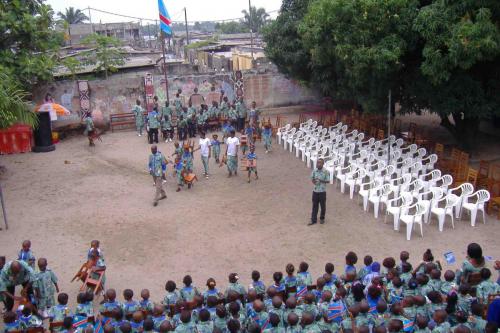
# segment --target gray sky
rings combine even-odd
[[[188,21],[217,20],[242,17],[241,11],[248,8],[248,0],[163,0],[173,21],[179,21],[184,20],[184,15],[183,8],[187,7]],[[157,0],[47,0],[46,3],[51,5],[55,12],[62,11],[66,8],[71,6],[82,10],[89,7],[120,14],[137,17],[154,19],[158,19],[158,11]],[[91,10],[91,18],[94,23],[102,20],[103,23],[129,21],[136,21],[136,20],[125,18],[121,18],[117,16],[99,13]],[[269,12],[280,9],[281,4],[281,0],[252,0],[252,6],[263,7]],[[271,16],[275,17],[278,13],[272,13]],[[88,10],[85,11],[88,17]]]

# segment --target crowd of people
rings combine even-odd
[[[256,103],[252,102],[251,110],[247,110],[242,98],[238,98],[233,103],[229,103],[227,96],[221,95],[221,102],[213,101],[210,107],[205,104],[200,104],[199,108],[194,107],[190,98],[187,108],[183,105],[179,90],[174,100],[174,109],[167,100],[162,108],[156,95],[154,99],[154,105],[151,111],[144,118],[144,111],[138,99],[133,110],[136,122],[137,135],[142,136],[145,124],[148,134],[148,142],[152,144],[148,167],[156,190],[153,205],[158,205],[159,200],[166,199],[166,194],[162,186],[166,180],[165,175],[168,163],[172,163],[177,185],[177,193],[186,185],[190,188],[193,180],[197,179],[193,173],[194,152],[200,151],[204,177],[209,179],[209,165],[212,158],[218,166],[227,165],[228,177],[238,174],[239,156],[246,162],[247,180],[250,184],[252,174],[258,179],[255,148],[256,139],[261,136],[267,154],[271,150],[272,130],[270,123],[260,122],[260,111],[256,107]],[[167,156],[161,153],[156,145],[159,141],[158,135],[160,129],[165,142],[171,142],[174,137],[174,129],[177,129],[178,140],[174,141],[174,154]],[[218,132],[212,133],[211,139],[206,136],[209,130],[222,131],[222,137],[220,141]],[[195,147],[194,138],[199,135],[198,147]],[[226,149],[221,151],[224,144]]]
[[[105,288],[103,300],[98,305],[92,291],[78,293],[76,308],[68,305],[68,294],[59,291],[57,276],[47,266],[46,258],[35,259],[29,241],[24,241],[17,259],[6,263],[1,256],[0,293],[5,305],[3,315],[5,332],[19,331],[27,328],[44,326],[44,321],[61,323],[56,330],[66,333],[75,332],[137,333],[144,332],[209,333],[214,332],[318,333],[322,332],[365,333],[405,332],[426,333],[497,333],[500,319],[500,299],[490,299],[500,292],[500,281],[491,281],[492,272],[487,268],[481,247],[475,243],[469,244],[466,257],[460,270],[444,270],[430,250],[425,251],[421,261],[412,265],[408,251],[401,251],[398,262],[391,256],[377,262],[371,255],[366,255],[360,268],[357,254],[349,251],[345,257],[345,267],[337,274],[335,264],[325,263],[324,273],[314,281],[306,262],[300,262],[297,272],[292,262],[286,265],[285,272],[275,271],[268,286],[262,281],[260,273],[255,270],[251,273],[252,283],[246,288],[240,281],[237,273],[229,273],[227,286],[224,290],[218,288],[215,279],[209,277],[203,290],[196,287],[190,275],[184,276],[181,287],[171,280],[166,281],[162,302],[153,302],[147,289],[140,290],[140,300],[135,299],[133,289],[124,289],[120,301],[115,289]],[[93,241],[86,257],[93,262],[96,270],[105,270],[104,257],[98,241]],[[24,286],[22,294],[28,301],[14,309],[16,284]],[[500,262],[496,261],[495,269],[500,271]],[[38,267],[35,273],[35,261]]]

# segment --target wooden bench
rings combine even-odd
[[[133,113],[131,112],[127,112],[129,113],[121,113],[111,114],[110,117],[110,126],[112,133],[115,126],[135,125],[135,117]],[[147,112],[143,112],[144,118],[148,117],[147,116]]]

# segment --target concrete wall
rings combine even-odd
[[[137,98],[144,102],[144,87],[143,78],[144,72],[139,72],[134,73],[116,74],[110,76],[108,80],[100,79],[89,81],[91,104],[91,110],[96,121],[109,122],[109,115],[115,113],[130,112]],[[258,108],[267,108],[306,103],[319,100],[316,93],[277,73],[267,74],[243,74],[245,100],[248,106],[252,101],[256,101]],[[177,89],[181,89],[186,102],[194,91],[194,88],[198,88],[198,92],[206,98],[212,93],[212,86],[218,93],[222,88],[230,100],[234,99],[235,94],[233,73],[219,73],[176,76],[169,76],[169,95],[173,100]],[[79,94],[75,82],[71,80],[57,81],[33,91],[35,103],[40,103],[47,92],[51,93],[57,103],[64,105],[73,113],[69,116],[60,117],[55,125],[79,122]],[[154,75],[154,81],[155,93],[163,104],[166,99],[165,82],[162,75]]]

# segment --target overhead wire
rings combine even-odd
[[[87,9],[106,14],[111,15],[127,18],[143,21],[157,22],[159,20],[157,19],[145,18],[127,15],[115,13],[109,11],[98,9],[92,7],[88,7]],[[201,23],[210,22],[226,22],[240,20],[244,19],[244,16],[240,17],[234,18],[215,20],[198,20],[188,21],[188,24],[197,22]],[[184,23],[184,21],[182,20],[172,20],[172,23]],[[274,10],[270,11],[266,11],[267,14],[271,14],[280,11],[278,10]],[[180,14],[181,16],[183,11],[182,11],[172,16],[175,18],[179,17]]]

